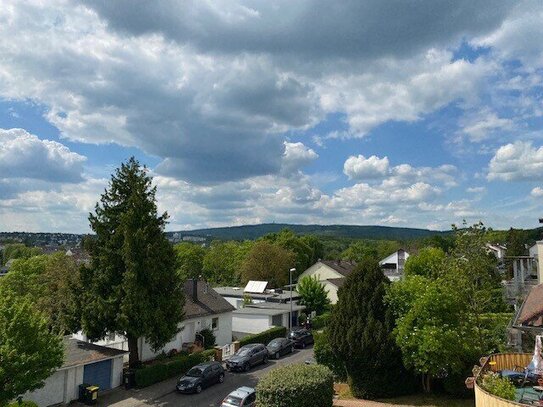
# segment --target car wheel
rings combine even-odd
[[[202,389],[202,386],[199,384],[197,385],[195,390],[197,394],[201,393]]]
[[[280,355],[279,356],[279,352],[276,352],[274,356],[275,356],[275,359],[279,359]]]
[[[305,348],[306,347],[306,343],[304,342],[302,342],[301,345],[302,348]]]
[[[263,360],[263,363],[266,364],[268,363],[268,356],[265,356]]]
[[[218,380],[219,383],[223,383],[225,378],[224,374],[220,374]]]
[[[249,364],[247,363],[246,362],[243,366],[243,370],[246,372],[248,372],[250,368]]]

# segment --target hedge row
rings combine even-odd
[[[215,354],[215,350],[207,350],[202,352],[196,353],[186,356],[184,355],[175,357],[173,361],[146,366],[135,371],[135,376],[136,387],[145,387],[176,376],[180,376],[194,366],[207,361],[212,360]]]
[[[37,407],[39,406],[35,403],[31,401],[23,401],[20,403],[16,401],[16,402],[11,403],[6,407]]]
[[[321,329],[325,328],[329,321],[332,314],[328,312],[321,315],[315,316],[315,317],[311,319],[311,325],[312,329]]]
[[[286,327],[273,327],[265,331],[258,334],[250,335],[245,337],[239,341],[241,346],[254,343],[260,343],[266,345],[273,339],[287,336],[286,335],[287,329]]]
[[[332,372],[324,366],[318,365],[297,364],[278,368],[271,371],[258,382],[256,389],[257,398],[256,403],[259,407],[331,407],[333,403],[333,396],[334,392],[333,385],[334,382]]]

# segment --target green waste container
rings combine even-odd
[[[79,386],[79,401],[80,401],[87,405],[91,405],[96,404],[98,396],[98,392],[99,388],[98,386],[91,385],[84,383]]]

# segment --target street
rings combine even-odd
[[[224,383],[215,385],[203,390],[200,394],[185,395],[175,392],[175,385],[178,378],[174,378],[143,389],[127,391],[123,389],[116,390],[99,398],[98,406],[121,407],[158,406],[164,407],[171,406],[210,407],[217,407],[227,394],[241,386],[247,386],[254,387],[260,377],[267,373],[270,369],[289,364],[302,363],[307,359],[313,356],[312,348],[296,350],[294,354],[287,355],[278,360],[270,360],[267,365],[260,365],[252,369],[247,373],[234,373],[226,372]]]

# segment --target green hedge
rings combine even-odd
[[[176,376],[180,376],[194,366],[213,359],[215,354],[215,350],[207,350],[202,352],[192,354],[187,356],[183,355],[174,357],[172,361],[146,366],[140,369],[136,370],[135,377],[136,387],[145,387]]]
[[[328,323],[330,319],[331,315],[332,314],[328,312],[321,315],[315,316],[312,320],[311,318],[311,323],[312,329],[318,329],[316,330],[324,329]]]
[[[37,407],[39,406],[35,403],[31,401],[22,401],[21,403],[15,402],[12,403],[7,406],[9,407]]]
[[[324,366],[318,365],[312,365],[298,364],[278,368],[271,371],[260,380],[256,388],[257,399],[256,404],[260,407],[331,407],[333,403],[333,396],[334,392],[333,385],[334,382],[332,372]]]
[[[239,341],[241,346],[254,343],[260,343],[266,345],[273,339],[287,336],[286,335],[287,329],[286,327],[274,327],[258,334],[250,335],[245,337]]]

